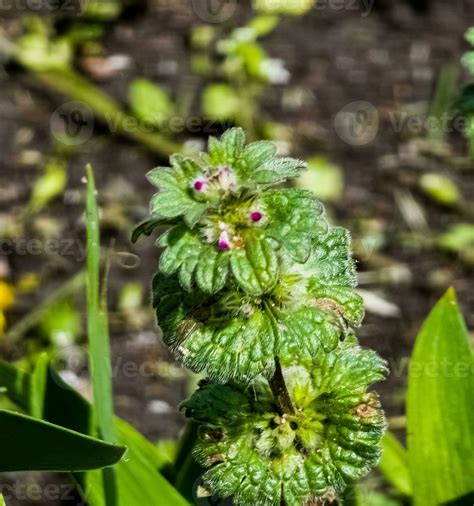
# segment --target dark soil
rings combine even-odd
[[[423,170],[450,170],[445,161],[431,157],[422,158],[422,167],[411,162],[387,169],[387,157],[415,149],[412,140],[399,136],[390,120],[390,112],[401,110],[406,105],[431,101],[440,69],[447,63],[457,62],[467,47],[462,35],[474,18],[473,2],[435,0],[425,12],[414,11],[407,2],[388,2],[384,8],[378,4],[368,16],[362,16],[362,10],[318,8],[300,19],[287,19],[264,44],[273,57],[282,58],[292,75],[290,89],[304,88],[305,92],[297,108],[283,98],[284,88],[272,88],[264,97],[265,114],[295,129],[294,154],[302,158],[324,151],[343,169],[346,183],[344,198],[332,210],[339,223],[351,229],[357,238],[361,218],[376,218],[384,225],[386,243],[380,254],[405,267],[411,275],[406,283],[397,277],[390,283],[363,285],[364,289],[377,291],[401,309],[398,317],[383,317],[369,313],[359,334],[363,343],[378,350],[391,364],[395,372],[379,388],[389,417],[402,415],[406,367],[399,370],[403,357],[408,357],[421,322],[449,283],[454,285],[469,326],[474,325],[473,296],[474,271],[459,260],[429,249],[423,250],[401,246],[398,233],[409,230],[397,206],[394,194],[397,189],[409,188]],[[83,212],[83,166],[90,161],[94,166],[105,218],[104,245],[114,238],[116,250],[134,253],[140,258],[140,265],[132,270],[114,266],[110,276],[110,308],[116,311],[119,289],[124,282],[141,281],[147,288],[157,263],[157,250],[150,238],[131,246],[129,239],[130,227],[145,215],[147,202],[154,191],[144,178],[147,170],[163,162],[129,141],[108,136],[104,127],[96,124],[96,134],[70,157],[68,189],[63,198],[50,205],[41,215],[58,219],[67,238],[84,240]],[[137,331],[126,325],[119,314],[110,318],[114,363],[119,364],[114,386],[117,413],[153,440],[177,437],[185,421],[176,408],[188,391],[186,377],[163,365],[170,361],[150,313]],[[190,27],[201,23],[187,3],[156,0],[145,11],[123,19],[109,27],[105,40],[106,55],[127,55],[131,65],[99,84],[120,101],[125,101],[130,81],[140,75],[166,86],[173,94],[187,90],[196,98],[205,79],[191,75],[188,58]],[[11,219],[27,201],[39,172],[37,159],[53,150],[49,126],[50,114],[66,100],[44,89],[18,68],[0,67],[0,218]],[[12,324],[43,300],[45,296],[83,266],[78,254],[55,257],[13,254],[6,257],[13,281],[30,271],[43,273],[42,290],[27,296],[11,316]],[[381,123],[375,139],[365,146],[355,146],[342,141],[334,128],[335,116],[346,105],[356,101],[368,101],[378,109]],[[424,207],[431,235],[445,230],[449,224],[470,219],[454,211],[433,205],[414,189],[415,196]],[[473,172],[468,170],[453,173],[467,200],[472,200],[474,185]],[[162,365],[149,374],[124,373],[123,363]],[[374,256],[360,255],[359,268],[362,273],[374,270]],[[0,22],[10,35],[18,32],[18,18],[9,16]],[[11,347],[4,343],[4,355],[13,359],[25,350],[25,342]],[[20,230],[23,238],[36,238],[39,231],[32,225]],[[451,136],[459,154],[464,146],[460,135]],[[249,14],[247,6],[239,6],[238,16],[244,20]],[[435,283],[433,272],[444,276],[446,283]],[[206,137],[193,133],[192,138]]]

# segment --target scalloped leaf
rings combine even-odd
[[[229,256],[227,251],[218,251],[212,246],[203,247],[200,255],[200,259],[197,265],[196,272],[196,281],[199,287],[206,292],[212,294],[216,293],[224,287],[227,277],[229,269]]]
[[[333,318],[324,311],[317,308],[309,307],[304,307],[294,312],[284,316],[282,320],[285,325],[285,330],[281,332],[282,340],[281,351],[282,357],[287,354],[311,357],[319,351],[321,344],[326,351],[332,350],[336,348],[341,334],[341,330],[333,320]]]
[[[259,166],[275,157],[277,151],[277,147],[272,142],[268,141],[256,141],[246,146],[243,153],[243,158],[245,161],[247,170],[250,176]]]
[[[297,159],[281,157],[268,160],[256,168],[252,179],[258,184],[273,184],[298,176],[299,172],[307,167],[306,162]]]
[[[312,238],[327,233],[327,222],[322,218],[323,208],[321,203],[314,198],[311,192],[303,190],[291,189],[269,191],[263,194],[261,200],[264,212],[267,216],[268,224],[265,230],[266,235],[275,239],[287,250],[294,260],[301,263],[305,262],[311,253],[312,245]]]
[[[351,287],[341,286],[320,286],[311,292],[318,300],[319,307],[338,317],[341,317],[350,324],[355,327],[359,327],[364,317],[364,306],[362,297]]]
[[[233,380],[247,382],[258,375],[263,373],[270,374],[274,366],[275,339],[270,323],[263,313],[256,310],[245,322],[240,318],[212,320],[206,324],[200,325],[196,323],[194,328],[176,350],[179,359],[188,367],[197,372],[206,371],[210,378],[219,382],[224,382]]]
[[[380,440],[384,432],[386,423],[376,393],[366,391],[370,382],[381,378],[386,372],[386,365],[375,353],[362,350],[354,339],[332,352],[321,352],[304,366],[292,366],[283,371],[290,396],[296,408],[295,413],[286,413],[283,418],[276,412],[268,384],[258,383],[252,388],[204,383],[183,406],[187,415],[202,423],[194,455],[200,464],[210,468],[203,474],[203,484],[205,489],[221,498],[232,496],[233,504],[240,506],[251,504],[278,506],[283,502],[290,506],[299,506],[307,501],[328,498],[341,493],[348,483],[363,477],[378,461],[380,454]],[[347,368],[347,359],[356,364]],[[356,382],[356,390],[351,389],[353,378]]]
[[[309,290],[312,291],[324,286],[332,286],[336,285],[354,287],[357,285],[357,279],[354,260],[352,259],[351,246],[351,240],[349,232],[345,228],[336,227],[330,229],[326,235],[318,237],[313,244],[313,250],[308,260],[304,265],[304,270],[309,280]]]
[[[245,134],[241,128],[233,128],[226,130],[219,140],[214,137],[210,137],[208,143],[208,154],[203,155],[204,160],[210,165],[214,166],[227,165],[231,166],[238,165],[243,149],[245,141]]]
[[[278,280],[279,268],[279,262],[277,254],[271,242],[266,238],[259,238],[253,234],[248,234],[244,237],[245,243],[245,249],[233,250],[230,257],[230,261],[232,272],[238,284],[250,295],[258,296],[268,292],[275,286]]]
[[[203,246],[197,234],[183,226],[179,225],[174,227],[161,236],[158,241],[158,245],[165,248],[160,258],[159,266],[161,271],[165,274],[172,274],[179,270],[179,278],[183,287],[189,291],[192,289],[194,271],[200,259]]]
[[[150,211],[152,215],[161,217],[164,220],[183,216],[186,223],[192,228],[209,206],[207,203],[194,200],[188,188],[183,183],[181,174],[187,174],[191,171],[190,166],[194,167],[194,162],[187,159],[175,157],[171,158],[173,168],[160,167],[152,170],[147,175],[150,182],[159,188],[159,192],[152,197],[150,204]],[[179,167],[178,171],[175,167]]]

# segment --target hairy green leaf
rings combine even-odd
[[[373,352],[361,350],[354,340],[345,344],[335,352],[319,354],[304,366],[291,366],[283,372],[295,408],[295,413],[277,414],[267,383],[259,382],[247,390],[235,386],[204,383],[192,397],[183,404],[186,414],[201,424],[200,438],[195,449],[195,456],[202,465],[210,468],[203,476],[204,487],[221,498],[233,495],[233,503],[237,505],[257,504],[277,506],[283,501],[290,506],[299,506],[311,498],[328,497],[343,490],[346,483],[364,476],[378,461],[380,454],[379,442],[384,432],[385,423],[376,395],[366,391],[370,382],[382,379],[387,367]]]

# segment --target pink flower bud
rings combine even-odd
[[[206,185],[207,181],[204,179],[197,179],[193,181],[193,186],[196,191],[203,191]]]
[[[222,231],[219,238],[219,249],[224,250],[226,250],[230,248],[230,243],[229,239],[228,234],[226,231]]]
[[[250,213],[250,217],[251,221],[255,222],[259,222],[263,217],[263,213],[262,213],[259,211],[254,211]]]

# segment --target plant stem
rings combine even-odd
[[[294,414],[295,410],[288,392],[285,381],[283,375],[281,365],[278,357],[275,357],[275,372],[273,376],[269,381],[270,386],[278,408],[280,415],[289,414]]]
[[[151,151],[165,157],[182,150],[183,146],[171,140],[158,132],[147,131],[142,128],[137,120],[125,113],[117,102],[99,88],[95,86],[74,70],[64,69],[62,70],[53,70],[40,72],[32,71],[33,76],[50,88],[72,99],[85,103],[92,111],[97,119],[107,125],[111,132],[127,137],[134,141],[139,143]]]

